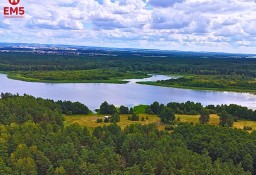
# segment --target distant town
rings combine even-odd
[[[198,56],[202,58],[210,56],[217,56],[235,58],[256,58],[256,54],[240,54],[230,53],[208,52],[192,52],[188,51],[168,50],[163,50],[145,49],[123,48],[113,48],[103,47],[85,46],[63,45],[40,44],[18,43],[0,43],[0,52],[5,52],[28,53],[44,54],[61,55],[76,55],[99,56],[113,56],[113,57],[130,54],[128,55],[147,57],[164,57],[176,55],[188,55]]]

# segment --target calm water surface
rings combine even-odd
[[[256,109],[256,95],[253,95],[246,93],[222,92],[206,91],[170,88],[136,84],[137,80],[133,79],[127,84],[114,84],[92,83],[85,84],[83,83],[68,83],[64,84],[52,83],[46,83],[26,82],[8,79],[6,75],[0,73],[0,92],[6,92],[24,94],[24,93],[38,97],[47,98],[55,100],[63,100],[78,101],[87,105],[91,109],[95,109],[99,107],[102,102],[106,101],[110,104],[131,106],[141,104],[150,104],[156,101],[166,104],[170,102],[183,102],[190,101],[199,102],[204,105],[213,104],[237,104],[248,107],[252,109]],[[169,79],[171,78],[163,75],[156,75],[141,81],[153,81]]]

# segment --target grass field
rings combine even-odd
[[[197,124],[199,123],[199,119],[200,115],[176,115],[176,121],[179,117],[181,119],[178,121],[183,122],[189,122],[189,123],[193,122],[193,124]],[[214,114],[212,114],[211,113],[210,118],[209,124],[216,125],[220,124],[219,123],[219,116]]]
[[[243,126],[251,126],[253,130],[256,130],[256,121],[240,120],[237,121],[239,122],[234,122],[233,127],[233,128],[242,129],[245,127]],[[176,120],[179,116],[180,118],[180,122],[193,122],[195,124],[199,123],[199,117],[201,116],[197,115],[193,115],[195,116],[189,115],[176,115]],[[210,119],[209,124],[218,126],[219,124],[219,116],[215,114],[211,114],[210,117]]]
[[[92,129],[99,126],[109,125],[111,123],[98,123],[95,121],[99,118],[104,119],[104,115],[99,115],[94,114],[90,115],[77,115],[65,116],[65,125],[69,125],[75,123],[79,124],[80,125],[85,126],[91,129]],[[128,115],[120,115],[120,122],[116,123],[122,128],[123,128],[131,124],[140,124],[144,125],[151,124],[153,123],[157,125],[158,129],[163,130],[164,130],[165,126],[165,125],[160,122],[160,118],[155,115],[143,114],[139,114],[140,120],[140,121],[133,121],[128,120]],[[179,120],[179,122],[187,122],[195,124],[199,124],[199,115],[176,115],[176,120]],[[242,129],[246,126],[251,126],[253,130],[256,130],[256,121],[252,121],[240,120],[238,122],[234,122],[233,128]],[[213,115],[210,115],[210,119],[209,124],[218,126],[219,122],[219,116],[215,114],[211,114]],[[142,117],[144,117],[146,121],[141,121]],[[146,119],[147,117],[148,119],[147,121]]]
[[[98,115],[94,114],[96,115],[79,115],[65,116],[65,124],[67,125],[71,124],[76,123],[80,125],[85,126],[89,128],[94,128],[100,126],[108,125],[111,123],[98,123],[96,122],[98,118],[104,119],[104,116],[102,115]],[[131,124],[139,123],[140,124],[145,125],[153,123],[157,124],[158,128],[160,129],[164,129],[164,127],[160,122],[160,118],[155,115],[141,114],[143,115],[139,115],[140,119],[140,121],[132,121],[128,120],[128,116],[130,115],[120,115],[120,122],[116,123],[122,128],[123,128]],[[144,117],[145,119],[144,121],[141,121],[142,117]],[[147,119],[146,121],[146,117],[148,117],[148,121]]]
[[[146,113],[146,107],[149,105],[137,105],[139,106],[135,106],[134,109],[134,113],[138,114],[142,114]]]

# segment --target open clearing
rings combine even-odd
[[[100,118],[104,120],[104,115],[101,115],[93,114],[91,115],[77,115],[65,116],[65,124],[68,125],[76,123],[82,126],[85,126],[91,129],[92,129],[99,126],[109,125],[111,123],[107,123],[101,122],[103,123],[98,123],[96,122],[98,118]],[[117,123],[122,129],[131,124],[140,124],[145,125],[154,123],[157,125],[158,129],[163,130],[166,126],[160,122],[160,118],[156,115],[143,114],[139,114],[140,120],[140,121],[132,121],[128,120],[128,115],[120,115],[120,122]],[[182,115],[176,114],[176,120],[179,120],[179,122],[187,122],[195,124],[199,123],[199,119],[200,115]],[[256,129],[256,121],[252,121],[240,120],[238,122],[234,122],[233,128],[243,129],[244,126],[251,126],[255,131]],[[211,114],[209,124],[215,125],[218,126],[219,122],[219,116],[215,114]],[[144,117],[145,121],[142,121],[141,122],[142,117]]]
[[[85,126],[89,128],[94,128],[100,126],[108,125],[111,123],[107,123],[101,122],[103,123],[98,123],[96,122],[98,118],[105,120],[104,119],[104,115],[98,115],[95,114],[91,115],[77,115],[65,116],[65,124],[68,125],[72,123],[76,123],[80,125]],[[140,117],[140,121],[132,121],[128,120],[128,116],[130,115],[120,115],[120,122],[116,123],[122,128],[126,128],[125,127],[131,124],[136,124],[136,123],[140,124],[145,125],[153,123],[157,124],[159,129],[164,129],[164,124],[163,126],[160,122],[160,118],[155,115],[144,114],[140,114],[139,117]],[[145,119],[144,121],[141,121],[142,117],[146,118]],[[146,119],[147,117],[148,119],[147,121]]]

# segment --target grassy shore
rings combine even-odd
[[[125,84],[129,82],[127,81],[119,80],[115,79],[107,80],[46,80],[31,78],[25,77],[20,74],[14,73],[7,73],[7,77],[10,79],[19,80],[29,82],[35,82],[52,83],[103,83],[120,84]]]
[[[256,94],[256,91],[254,90],[244,89],[228,88],[215,88],[199,87],[184,86],[176,85],[169,85],[156,82],[136,82],[139,84],[155,86],[166,87],[178,88],[183,89],[199,90],[202,91],[200,90],[213,91],[222,91],[220,92],[226,91],[230,92],[247,93]]]
[[[105,80],[99,79],[93,79],[89,80],[81,79],[77,79],[73,80],[65,79],[64,78],[59,80],[48,80],[39,78],[35,78],[27,76],[25,76],[21,73],[17,72],[0,72],[0,73],[5,74],[7,74],[7,77],[11,79],[24,81],[29,82],[35,82],[54,83],[102,83],[121,84],[125,84],[129,82],[130,81],[124,81],[124,79],[134,79],[147,78],[151,76],[145,74],[145,75],[129,73],[122,75],[124,76],[116,77],[111,77],[110,75],[109,79]],[[73,72],[71,71],[70,71],[71,73]]]
[[[110,123],[98,123],[96,122],[98,118],[104,119],[103,115],[92,114],[90,115],[77,115],[65,116],[65,124],[68,125],[76,123],[80,125],[85,126],[91,129],[92,129],[99,126],[110,125]],[[164,129],[166,125],[165,125],[160,122],[160,118],[156,115],[143,114],[139,114],[140,120],[141,121],[132,121],[128,120],[128,115],[120,115],[120,122],[116,123],[122,128],[124,128],[129,125],[134,124],[140,124],[144,125],[151,124],[156,124],[159,130],[164,130]],[[176,122],[186,122],[196,124],[200,123],[199,122],[199,115],[176,115],[176,120],[180,120]],[[256,130],[256,121],[239,120],[238,122],[234,122],[233,128],[242,129],[246,126],[251,126],[253,130]],[[210,115],[210,119],[209,124],[218,126],[219,124],[219,116],[215,114],[211,114],[213,115]],[[141,120],[143,116],[145,119],[146,120],[142,121]],[[148,119],[147,121],[146,119],[147,117]]]

